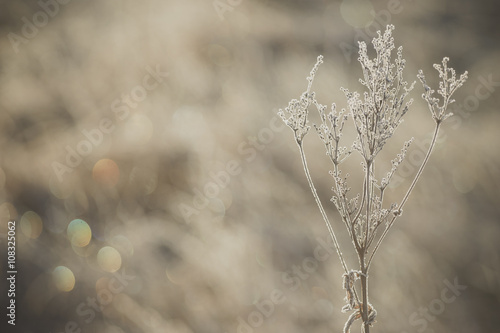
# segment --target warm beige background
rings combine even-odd
[[[420,67],[433,84],[437,79],[432,65],[448,55],[458,72],[469,71],[469,82],[455,95],[458,104],[472,103],[445,126],[438,146],[399,223],[393,228],[375,261],[371,278],[371,300],[379,312],[373,332],[494,332],[500,324],[499,208],[499,84],[486,90],[481,80],[500,81],[498,7],[495,1],[420,0],[384,1],[230,1],[232,10],[219,16],[211,1],[114,1],[68,1],[15,51],[7,34],[22,36],[23,16],[29,21],[42,9],[35,1],[3,1],[0,13],[0,172],[1,254],[5,253],[7,219],[17,219],[17,326],[18,332],[62,332],[71,320],[84,332],[251,332],[238,326],[238,316],[245,319],[277,289],[284,291],[286,299],[254,332],[340,332],[348,315],[340,313],[343,302],[341,267],[335,254],[301,277],[298,290],[282,279],[282,272],[310,263],[319,239],[326,239],[327,233],[308,188],[291,132],[276,127],[275,112],[304,91],[307,76],[319,53],[326,57],[313,85],[321,102],[346,107],[340,86],[359,90],[360,69],[354,55],[343,54],[341,48],[377,29],[372,14],[395,25],[396,44],[404,46],[407,81],[414,81]],[[413,135],[422,143],[432,131],[432,121],[420,97],[422,89],[417,83],[413,96],[416,100],[404,124],[380,157],[389,160],[398,152],[403,141]],[[105,117],[114,127],[78,166],[59,181],[51,165],[65,162],[66,146],[75,149],[85,138],[81,131],[97,130]],[[311,170],[325,204],[331,195],[327,161],[320,142],[312,132],[306,145]],[[234,172],[229,183],[205,207],[196,211],[187,223],[178,208],[193,206],[193,197],[212,180],[211,175],[227,168]],[[167,77],[127,114],[112,112],[122,95],[132,93],[148,74],[147,67],[169,72]],[[468,288],[436,316],[426,318],[413,315],[420,308],[438,304],[447,282],[456,279]],[[93,238],[85,248],[73,247],[66,228],[77,217],[89,224]],[[111,295],[112,302],[94,317],[76,313],[81,303],[98,295]],[[56,266],[67,266],[76,279],[71,291],[59,291],[53,273]],[[104,292],[113,276],[104,270],[118,269],[133,277],[119,293]],[[327,206],[350,264],[356,263],[350,244],[331,204]],[[359,182],[359,161],[352,159],[353,193]],[[388,194],[396,201],[408,186],[408,177],[405,181]],[[116,250],[100,261],[97,256],[104,245]],[[7,291],[1,283],[0,298],[5,301]],[[416,167],[408,162],[405,169],[409,172]],[[6,327],[3,309],[1,327]],[[0,269],[5,273],[5,258]]]

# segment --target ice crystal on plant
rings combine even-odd
[[[442,66],[439,64],[434,64],[434,67],[439,73],[440,80],[439,85],[438,94],[442,96],[442,104],[438,105],[441,101],[439,98],[433,97],[434,90],[428,86],[422,70],[420,70],[417,76],[423,85],[425,91],[422,97],[427,103],[433,119],[437,122],[441,122],[451,116],[452,112],[446,114],[447,106],[455,101],[451,98],[452,94],[460,87],[463,85],[468,77],[468,73],[466,70],[457,80],[456,71],[452,68],[448,68],[447,64],[450,58],[446,57],[442,61]]]
[[[315,94],[310,92],[311,87],[316,73],[320,64],[323,63],[323,56],[318,56],[317,61],[310,73],[309,77],[307,77],[308,87],[306,91],[301,95],[300,100],[294,99],[290,101],[288,107],[286,107],[284,111],[281,108],[278,112],[279,117],[280,116],[287,126],[291,128],[294,132],[297,143],[301,143],[304,137],[308,132],[310,128],[307,117],[310,105],[315,102]]]
[[[360,81],[365,90],[362,94],[341,88],[347,99],[348,112],[344,108],[339,112],[334,102],[328,114],[326,105],[320,104],[311,90],[313,81],[323,57],[319,56],[307,79],[308,83],[307,89],[301,96],[299,100],[293,99],[284,110],[279,109],[279,114],[287,126],[292,129],[298,146],[307,180],[344,269],[343,286],[346,291],[346,303],[341,312],[353,311],[345,323],[344,332],[348,333],[353,323],[360,318],[363,322],[363,332],[368,333],[370,328],[374,323],[377,312],[368,299],[368,273],[372,260],[380,245],[398,217],[404,213],[402,209],[422,173],[434,148],[441,123],[452,114],[447,112],[447,106],[453,102],[451,96],[467,80],[467,71],[458,78],[454,69],[448,67],[448,58],[444,58],[441,65],[433,65],[439,74],[440,80],[438,92],[442,99],[433,96],[435,91],[429,87],[421,69],[417,76],[424,88],[423,98],[427,104],[435,123],[435,130],[430,145],[421,165],[403,198],[398,203],[394,202],[384,208],[384,193],[400,164],[404,161],[413,138],[405,142],[400,152],[391,162],[391,167],[379,182],[375,171],[376,157],[386,143],[393,135],[411,106],[413,99],[406,99],[416,83],[408,84],[402,76],[406,64],[402,54],[402,47],[398,47],[394,58],[392,52],[396,49],[392,35],[395,26],[389,25],[383,34],[379,32],[372,42],[375,53],[374,59],[369,57],[366,43],[359,42],[359,61],[361,65],[363,76]],[[309,109],[312,105],[318,110],[320,121],[319,125],[313,125],[334,168],[329,172],[333,179],[333,195],[331,200],[337,209],[351,239],[359,261],[359,270],[349,269],[341,251],[334,231],[315,188],[308,168],[303,145],[303,141],[310,128],[308,120]],[[348,184],[348,172],[343,176],[341,168],[343,161],[356,151],[362,156],[361,169],[364,179],[362,189],[353,197],[349,197],[351,188]],[[340,144],[343,138],[342,133],[349,117],[352,121],[357,135],[349,148]],[[361,297],[356,292],[356,283],[361,280]]]
[[[396,59],[392,62],[392,52],[395,48],[392,33],[394,26],[389,25],[383,35],[378,31],[378,37],[373,39],[373,46],[376,52],[375,58],[369,59],[366,43],[359,42],[359,59],[362,69],[364,78],[359,81],[366,89],[362,99],[360,94],[356,92],[351,92],[347,89],[342,88],[347,98],[348,104],[358,135],[359,144],[357,148],[367,161],[373,160],[382,149],[386,142],[393,134],[402,121],[403,116],[407,113],[413,100],[405,101],[406,97],[413,88],[414,82],[408,88],[408,84],[403,78],[403,72],[405,65],[405,61],[402,57],[402,47],[398,47]]]

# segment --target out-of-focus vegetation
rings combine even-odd
[[[387,23],[396,25],[394,35],[407,60],[406,79],[412,83],[421,68],[432,83],[438,82],[432,65],[448,55],[457,72],[469,71],[469,81],[456,93],[455,115],[444,128],[437,148],[400,221],[394,226],[377,256],[371,273],[370,300],[380,312],[373,332],[491,332],[499,326],[500,280],[499,168],[498,133],[500,93],[498,6],[497,2],[443,1],[232,1],[231,11],[217,12],[211,1],[71,1],[45,10],[35,1],[3,2],[0,17],[0,203],[1,275],[6,274],[7,220],[17,220],[17,329],[21,332],[131,332],[339,332],[347,316],[339,311],[344,304],[340,263],[327,243],[327,234],[305,180],[292,134],[277,120],[276,111],[306,89],[306,75],[320,53],[326,58],[313,86],[320,100],[346,107],[340,88],[360,89],[355,39],[367,40]],[[405,191],[421,157],[418,150],[431,136],[432,123],[417,84],[412,96],[416,99],[405,122],[380,157],[390,162],[406,139],[415,136],[414,153],[399,175],[400,185],[386,193],[396,201]],[[330,200],[332,183],[322,144],[311,135],[306,143],[311,171],[339,236],[348,262],[356,263],[353,248]],[[456,280],[467,287],[451,302],[442,301],[443,291]],[[7,284],[0,284],[0,297],[6,300]],[[353,187],[362,176],[352,173]],[[12,330],[3,316],[0,326]]]

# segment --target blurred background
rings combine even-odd
[[[326,229],[307,185],[292,132],[281,124],[275,113],[306,90],[306,78],[320,53],[325,56],[313,86],[321,103],[347,107],[340,86],[359,91],[360,66],[357,60],[357,40],[369,41],[387,24],[395,24],[395,45],[402,45],[407,64],[405,75],[411,83],[421,68],[434,88],[439,78],[432,66],[447,55],[457,72],[469,71],[468,83],[455,94],[454,115],[443,129],[435,153],[398,221],[375,258],[370,278],[370,300],[379,313],[372,332],[493,332],[500,324],[499,130],[500,51],[497,1],[432,0],[272,1],[247,0],[193,1],[41,1],[2,1],[0,19],[0,217],[2,332],[172,332],[191,333],[340,332],[349,314],[343,314],[342,268],[328,241]],[[418,82],[411,96],[416,99],[405,121],[380,156],[380,177],[407,139],[416,139],[388,194],[388,203],[399,200],[409,186],[433,130],[432,118],[421,99],[422,89]],[[305,145],[313,179],[336,230],[349,265],[355,269],[358,263],[344,227],[330,202],[332,182],[322,142],[311,131]],[[16,220],[16,326],[7,325],[7,245],[8,221]],[[361,169],[356,155],[344,167],[351,175],[352,196],[360,191]],[[349,146],[353,136],[346,132],[344,144]]]

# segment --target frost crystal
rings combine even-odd
[[[425,91],[422,97],[427,103],[433,118],[436,122],[441,122],[451,116],[452,116],[452,112],[446,114],[447,106],[455,101],[451,98],[452,94],[460,87],[463,85],[468,77],[468,73],[466,70],[457,80],[456,71],[452,68],[448,68],[447,64],[450,58],[446,57],[442,61],[442,66],[436,63],[434,67],[439,73],[440,80],[438,94],[442,96],[443,100],[441,105],[439,105],[441,99],[433,97],[434,90],[427,85],[425,77],[422,70],[420,70],[417,76],[423,85]]]
[[[367,88],[362,97],[356,92],[351,92],[347,89],[342,89],[347,97],[349,109],[355,125],[358,135],[360,153],[369,161],[373,160],[382,149],[388,139],[393,135],[413,101],[412,99],[405,102],[406,97],[413,88],[414,82],[408,88],[408,83],[403,78],[403,72],[405,65],[405,61],[402,57],[402,47],[398,47],[396,59],[392,63],[392,52],[395,48],[392,33],[394,26],[390,25],[382,36],[378,31],[378,37],[373,39],[373,46],[376,52],[376,58],[370,59],[367,53],[367,48],[364,42],[359,43],[359,59],[363,72],[363,78],[359,82]]]
[[[323,56],[319,55],[317,61],[310,73],[310,77],[307,77],[308,87],[306,91],[301,95],[300,100],[294,99],[290,101],[288,107],[286,107],[284,111],[281,108],[278,112],[278,114],[288,127],[289,127],[294,131],[296,142],[300,145],[304,137],[308,132],[310,128],[307,117],[308,115],[308,109],[311,104],[316,104],[314,92],[310,92],[311,87],[316,73],[320,64],[323,63]]]

